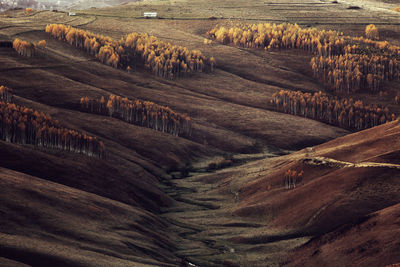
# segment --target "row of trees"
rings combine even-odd
[[[391,80],[395,78],[399,79],[400,75],[400,47],[391,45],[385,41],[377,41],[371,39],[378,39],[378,29],[372,24],[367,26],[366,31],[367,38],[346,36],[336,31],[328,31],[311,28],[304,29],[295,24],[284,23],[278,24],[263,23],[265,24],[238,25],[228,29],[224,27],[216,27],[210,30],[207,34],[209,37],[225,44],[230,43],[245,47],[271,49],[302,49],[310,52],[315,55],[311,62],[315,75],[320,78],[333,89],[339,91],[348,93],[361,90],[377,92],[383,80]]]
[[[36,47],[33,43],[21,40],[22,39],[16,38],[13,42],[13,47],[21,56],[32,57],[35,55],[36,51]]]
[[[115,95],[111,95],[106,98],[102,97],[99,99],[90,99],[87,97],[82,97],[80,101],[82,109],[87,112],[88,112],[111,116],[125,121],[132,124],[138,125],[171,134],[177,136],[190,136],[191,132],[191,122],[189,117],[173,111],[169,107],[158,105],[150,101],[132,100]]]
[[[284,49],[301,49],[326,57],[330,56],[341,55],[352,50],[352,53],[367,53],[365,54],[378,53],[388,55],[392,55],[396,57],[400,56],[400,47],[391,45],[386,41],[378,41],[373,39],[378,39],[378,30],[375,25],[368,25],[366,29],[366,34],[367,38],[361,37],[352,37],[343,35],[343,33],[331,30],[327,31],[314,28],[302,28],[296,24],[285,23],[279,24],[262,23],[258,24],[239,24],[233,27],[228,28],[224,27],[215,27],[206,33],[209,37],[225,44],[232,43],[239,46],[254,48],[263,48],[267,50],[275,48]]]
[[[11,102],[13,97],[12,92],[13,91],[9,88],[4,86],[0,86],[0,101],[5,102]]]
[[[94,137],[83,134],[73,130],[61,127],[58,121],[53,119],[49,116],[29,108],[5,102],[0,102],[0,139],[8,142],[22,144],[30,144],[41,147],[64,150],[96,157],[104,157],[105,148],[103,142]]]
[[[346,54],[338,56],[328,57],[317,56],[312,58],[311,63],[312,68],[315,75],[321,78],[324,83],[330,86],[336,91],[349,93],[358,91],[367,90],[376,93],[379,89],[382,81],[387,80],[400,79],[400,65],[398,61],[384,56],[371,56],[355,54]]]
[[[274,109],[281,112],[310,118],[344,128],[360,130],[376,126],[397,119],[396,115],[388,111],[390,110],[386,107],[371,105],[365,105],[361,100],[355,101],[352,99],[341,99],[329,96],[321,92],[312,93],[305,93],[285,90],[281,90],[279,93],[275,93],[270,101]]]
[[[296,184],[300,183],[302,180],[304,175],[304,171],[303,170],[299,171],[289,169],[289,170],[286,171],[284,175],[284,181],[285,189],[292,189],[296,188]]]
[[[379,41],[366,38],[362,37],[363,36],[357,37],[347,37],[348,43],[347,47],[350,48],[351,46],[351,50],[345,51],[349,53],[363,54],[372,55],[376,54],[395,57],[398,59],[400,55],[400,46],[392,45],[387,41]]]
[[[118,41],[106,36],[96,34],[61,24],[51,24],[46,26],[45,31],[53,37],[67,42],[72,45],[85,50],[97,58],[101,62],[116,68],[131,69],[139,63],[143,65],[157,75],[167,78],[173,78],[178,77],[190,72],[201,72],[208,68],[213,70],[215,63],[214,57],[209,58],[205,57],[199,50],[189,50],[185,47],[174,45],[161,41],[157,38],[148,34],[132,33],[122,38]]]
[[[205,57],[199,50],[189,50],[185,47],[174,45],[158,40],[156,37],[145,34],[131,33],[122,39],[122,41],[126,50],[127,54],[128,65],[131,65],[130,60],[140,57],[144,62],[145,66],[155,73],[156,75],[168,78],[171,78],[183,75],[189,72],[202,72],[208,67],[212,72],[215,65],[215,60],[213,57],[209,58]]]
[[[237,25],[228,29],[224,27],[216,27],[207,32],[207,35],[211,38],[225,44],[232,43],[239,46],[254,48],[263,48],[267,50],[276,48],[283,49],[291,49],[295,48],[317,53],[325,56],[332,55],[341,54],[346,44],[346,41],[342,34],[336,31],[317,30],[316,28],[310,28],[304,29],[296,24],[285,23],[281,24],[259,23],[261,24],[249,24],[251,25],[241,24]]]

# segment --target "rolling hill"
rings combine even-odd
[[[62,12],[37,11],[28,16],[21,10],[6,11],[8,17],[0,20],[0,39],[5,42],[18,38],[34,42],[45,39],[48,45],[31,58],[19,56],[11,47],[0,47],[0,84],[12,88],[13,103],[46,113],[63,126],[95,137],[104,142],[106,153],[103,159],[65,151],[0,141],[0,183],[4,189],[0,194],[0,265],[9,266],[321,266],[384,266],[400,262],[399,243],[400,163],[398,159],[400,127],[399,120],[355,133],[306,118],[275,112],[268,108],[268,98],[281,89],[311,92],[328,90],[313,76],[309,63],[312,55],[301,51],[265,51],[242,48],[218,43],[204,44],[205,33],[217,24],[228,25],[236,22],[218,18],[228,17],[255,20],[287,21],[361,34],[366,22],[374,21],[380,27],[383,38],[397,43],[399,17],[390,11],[361,9],[357,11],[347,8],[348,4],[323,1],[300,2],[284,1],[267,3],[261,7],[247,6],[241,2],[183,1],[172,3],[150,1],[120,6],[79,11],[77,16],[71,17]],[[218,65],[214,72],[193,73],[181,79],[165,79],[154,75],[141,66],[129,72],[102,64],[83,51],[51,37],[43,31],[48,23],[63,23],[118,39],[133,31],[151,33],[164,41],[200,50],[207,56],[214,56]],[[117,118],[84,112],[80,106],[80,99],[86,96],[95,100],[112,94],[128,98],[154,102],[190,116],[192,124],[191,136],[180,137],[125,122]],[[400,107],[392,102],[400,82],[392,81],[382,86],[389,93],[383,96],[360,94],[354,95],[367,103],[382,103],[398,114]],[[133,18],[145,9],[159,12],[165,19],[146,20]],[[297,175],[296,186],[287,184],[288,170]]]

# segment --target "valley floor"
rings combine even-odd
[[[375,23],[381,31],[381,37],[399,45],[400,14],[390,10],[397,4],[388,2],[377,7],[371,1],[295,1],[289,0],[260,3],[244,1],[146,1],[107,8],[78,11],[78,16],[71,17],[62,12],[39,11],[27,16],[23,10],[8,11],[0,20],[0,40],[11,40],[17,37],[35,42],[45,39],[48,46],[32,58],[23,58],[10,48],[0,47],[0,83],[13,89],[14,103],[45,112],[67,127],[95,136],[104,141],[107,151],[106,160],[0,141],[0,187],[7,189],[0,192],[0,265],[11,266],[308,266],[384,266],[400,262],[400,167],[400,125],[395,121],[357,133],[301,117],[270,111],[267,104],[272,94],[282,89],[330,92],[313,76],[309,63],[312,55],[302,51],[268,51],[239,48],[214,42],[208,46],[204,44],[205,33],[215,25],[231,25],[238,22],[289,22],[326,29],[336,29],[355,36],[362,36],[366,24]],[[169,42],[200,50],[206,55],[216,57],[217,69],[212,73],[197,73],[181,79],[169,80],[157,77],[141,67],[129,72],[103,65],[83,51],[49,37],[43,30],[48,23],[62,23],[118,38],[131,32],[147,32]],[[152,101],[189,115],[193,122],[193,135],[189,138],[181,138],[124,122],[115,118],[82,112],[79,106],[80,97],[99,98],[110,94]],[[400,88],[399,80],[382,85],[386,95],[353,95],[367,103],[381,103],[400,115],[400,106],[393,103],[394,96]],[[294,188],[287,189],[285,177],[288,170],[305,173]],[[157,11],[163,19],[138,19],[144,10]],[[215,170],[207,170],[210,163],[225,161],[231,166]],[[361,9],[350,9],[350,5],[358,5]]]

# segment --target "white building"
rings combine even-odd
[[[144,12],[144,18],[156,18],[157,16],[157,12]]]

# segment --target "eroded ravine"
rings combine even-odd
[[[239,217],[233,213],[238,206],[240,201],[239,186],[233,181],[233,177],[240,174],[257,176],[264,170],[258,168],[253,171],[249,169],[243,170],[242,164],[210,172],[202,170],[196,170],[190,173],[188,177],[170,178],[166,181],[168,194],[177,201],[174,206],[163,210],[162,217],[170,223],[170,231],[177,233],[180,239],[175,241],[178,248],[176,254],[189,266],[223,266],[258,266],[260,259],[268,259],[270,266],[279,266],[287,251],[305,242],[310,238],[294,233],[271,233],[268,229],[267,223],[254,218]],[[268,238],[259,242],[248,240],[238,242],[238,237],[250,235],[257,236],[257,232],[265,238],[267,233]],[[260,160],[259,154],[255,157],[246,162],[251,163]],[[265,154],[263,158],[271,157],[271,154]]]

